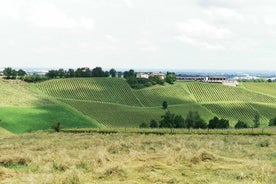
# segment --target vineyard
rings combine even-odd
[[[200,102],[242,102],[246,102],[251,103],[249,102],[272,103],[276,103],[276,98],[270,96],[257,93],[250,91],[237,87],[223,86],[225,85],[219,84],[215,84],[196,82],[191,82],[193,83],[188,83],[188,87],[191,92],[195,95],[197,101]]]
[[[88,117],[97,121],[106,127],[137,127],[143,122],[147,123],[152,119],[160,120],[161,115],[165,113],[161,107],[162,101],[167,101],[169,105],[169,110],[174,113],[182,115],[184,119],[189,111],[198,111],[204,120],[208,122],[212,117],[216,116],[230,120],[231,127],[239,120],[246,122],[251,126],[253,123],[253,119],[256,114],[260,115],[261,126],[266,126],[269,120],[275,116],[276,102],[276,97],[272,95],[274,86],[270,85],[266,91],[259,92],[252,89],[248,89],[246,84],[241,85],[241,87],[234,87],[224,86],[220,84],[215,84],[195,82],[176,82],[174,85],[154,86],[147,88],[136,90],[130,88],[124,79],[104,78],[79,78],[75,79],[62,79],[52,80],[38,84],[37,87],[45,94],[73,107]],[[252,83],[248,86],[254,86]]]
[[[276,83],[263,82],[261,83],[245,82],[247,83],[243,83],[243,85],[246,89],[250,90],[264,94],[270,95],[275,97],[276,95]]]
[[[198,111],[201,117],[207,122],[215,116],[229,120],[232,128],[239,119],[251,125],[256,114],[260,115],[261,126],[264,127],[268,125],[268,121],[275,117],[276,107],[275,83],[243,83],[238,87],[232,87],[215,84],[195,82],[177,82],[173,85],[167,84],[163,86],[158,85],[138,90],[131,89],[124,79],[112,78],[72,78],[70,79],[57,79],[35,84],[29,84],[18,81],[0,81],[0,117],[1,127],[13,133],[18,133],[42,129],[50,129],[55,122],[61,122],[64,128],[97,127],[112,127],[116,128],[125,127],[137,127],[142,123],[148,123],[153,119],[159,121],[165,112],[161,105],[163,101],[167,101],[169,105],[168,110],[177,115],[181,115],[185,118],[189,111]]]
[[[191,98],[189,93],[184,89],[182,87],[180,84],[175,84],[177,85],[172,85],[162,86],[147,88],[139,90],[134,90],[134,93],[144,106],[160,106],[160,103],[164,100],[165,100],[170,104],[182,104],[189,103],[193,101]]]
[[[137,127],[143,122],[148,123],[151,119],[160,120],[161,115],[163,115],[165,111],[159,107],[138,107],[119,105],[113,104],[99,103],[82,101],[72,100],[62,100],[63,102],[68,104],[77,109],[84,114],[90,117],[95,119],[106,127]],[[214,116],[208,110],[197,104],[194,103],[190,104],[185,104],[173,106],[168,109],[175,113],[180,114],[184,117],[186,116],[189,110],[198,111],[204,119],[210,119]]]

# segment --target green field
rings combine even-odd
[[[51,129],[55,123],[60,122],[64,128],[91,127],[97,127],[102,126],[97,123],[97,121],[84,115],[75,109],[65,104],[56,101],[40,93],[38,93],[36,88],[32,85],[18,81],[4,81],[0,80],[0,88],[1,92],[0,99],[0,129],[1,127],[0,135],[6,134],[7,132],[20,133],[33,131],[40,130]]]
[[[276,116],[276,85],[273,83],[243,83],[237,87],[224,86],[220,84],[214,84],[195,82],[177,82],[173,85],[167,84],[163,86],[158,85],[147,88],[137,90],[131,89],[124,79],[112,78],[72,78],[70,79],[57,79],[35,84],[29,84],[17,81],[0,81],[0,88],[2,92],[0,98],[0,127],[4,128],[11,132],[18,133],[42,129],[49,129],[57,121],[61,122],[64,127],[69,128],[81,127],[85,128],[94,127],[137,127],[144,122],[149,123],[151,119],[159,120],[165,112],[161,107],[162,101],[167,101],[169,105],[169,110],[173,113],[180,114],[185,118],[189,111],[198,111],[202,118],[207,122],[215,116],[229,120],[232,127],[239,119],[253,125],[253,119],[256,114],[260,114],[261,126],[263,127],[267,126],[270,119]]]

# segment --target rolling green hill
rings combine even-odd
[[[1,132],[6,132],[21,133],[31,131],[39,130],[50,129],[55,123],[60,122],[64,128],[85,127],[96,127],[100,126],[96,121],[90,118],[85,116],[74,108],[51,99],[48,97],[36,92],[36,88],[32,85],[19,81],[12,80],[10,81],[6,81],[0,80],[0,124]]]
[[[130,88],[124,79],[100,78],[91,78],[83,79],[79,78],[77,79],[60,79],[48,81],[37,85],[44,93],[57,99],[75,108],[84,114],[95,119],[99,122],[108,127],[136,127],[143,122],[148,122],[152,119],[159,119],[164,112],[161,108],[162,101],[167,101],[169,105],[169,110],[174,113],[179,114],[185,117],[188,111],[198,111],[203,118],[208,122],[214,115],[222,118],[229,119],[232,126],[239,120],[252,124],[255,115],[259,114],[261,118],[261,123],[264,127],[270,119],[275,116],[275,110],[276,96],[272,95],[275,85],[269,85],[267,91],[270,93],[260,92],[245,88],[243,84],[242,87],[230,87],[219,84],[215,84],[195,82],[177,82],[173,85],[157,86],[136,90]]]
[[[161,115],[165,113],[161,105],[163,101],[167,101],[169,105],[169,110],[173,113],[180,114],[185,118],[189,111],[198,111],[202,118],[207,122],[215,116],[222,118],[229,119],[232,127],[239,119],[253,125],[254,115],[259,114],[262,126],[267,126],[268,120],[276,116],[276,103],[275,84],[263,83],[244,83],[237,87],[224,86],[220,84],[214,84],[195,82],[177,82],[173,85],[167,84],[163,86],[158,85],[147,88],[137,90],[131,89],[124,79],[112,78],[72,78],[70,79],[59,79],[51,80],[36,84],[29,84],[17,81],[0,81],[0,88],[1,92],[0,101],[0,126],[10,132],[19,133],[43,129],[49,129],[55,122],[61,122],[63,128],[88,127],[137,127],[143,122],[148,122],[152,119],[160,120]]]

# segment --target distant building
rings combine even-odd
[[[178,75],[177,77],[176,75],[176,80],[183,81],[204,81],[205,79],[205,77],[195,76],[186,76]]]
[[[206,83],[207,82],[214,83],[224,83],[222,82],[226,81],[226,77],[222,76],[209,76],[205,78]]]
[[[149,78],[149,74],[147,73],[137,73],[136,76],[136,78],[144,78],[148,79]]]
[[[150,77],[158,76],[162,79],[165,79],[166,75],[165,74],[161,72],[157,73],[150,73],[140,72],[136,74],[136,78],[144,78],[148,79]]]
[[[150,72],[149,77],[159,76],[161,79],[165,79],[166,77],[166,75],[161,72],[157,73],[151,73]]]

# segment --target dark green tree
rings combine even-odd
[[[272,119],[269,121],[269,126],[276,126],[276,117]]]
[[[17,74],[19,77],[23,77],[27,74],[24,70],[20,69],[19,69],[17,73]]]
[[[163,101],[162,103],[162,107],[163,109],[167,109],[168,108],[168,104],[167,101]]]
[[[50,70],[45,74],[49,79],[53,79],[58,77],[59,75],[58,71],[56,70]]]
[[[239,120],[235,125],[235,129],[237,129],[248,128],[248,127],[247,123],[244,122]]]
[[[203,128],[203,129],[207,128],[207,123],[202,119],[201,118],[198,112],[196,111],[189,111],[185,120],[185,127],[188,128]]]
[[[92,77],[105,77],[105,73],[102,69],[101,67],[94,67],[96,68],[92,69]]]
[[[113,67],[112,70],[111,68],[109,72],[111,76],[112,77],[114,77],[112,78],[116,77],[116,71]]]
[[[161,121],[159,122],[160,126],[160,128],[173,128],[175,127],[174,120],[175,114],[171,113],[169,112],[171,111],[167,111],[164,116],[163,114],[161,117]]]
[[[185,128],[185,122],[184,118],[180,115],[176,115],[174,119],[174,122],[175,128]]]
[[[159,126],[158,122],[156,120],[152,119],[150,122],[150,128],[158,128]]]
[[[135,73],[133,69],[128,70],[130,71],[125,71],[124,74],[124,78],[126,78],[126,79],[130,77],[132,77],[136,78],[136,77]]]
[[[6,68],[5,68],[3,72],[4,78],[9,79],[15,79],[17,75],[17,71],[9,67],[8,67]]]
[[[215,116],[214,118],[209,121],[208,128],[213,129],[225,129],[229,128],[229,120],[223,119],[224,118],[220,119],[219,118]]]
[[[176,81],[176,78],[175,73],[169,72],[168,71],[165,79],[165,80],[167,83],[172,84]]]

